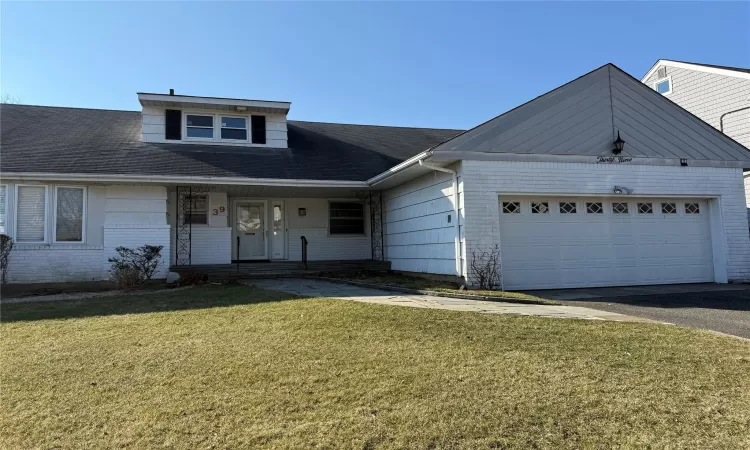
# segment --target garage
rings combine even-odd
[[[499,198],[501,259],[504,289],[510,290],[710,282],[714,281],[714,274],[708,201],[704,199],[672,198],[589,197],[503,197]]]

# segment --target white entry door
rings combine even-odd
[[[238,260],[267,259],[266,248],[265,225],[265,203],[261,202],[239,201],[235,204],[234,244],[235,246],[235,253]]]
[[[560,198],[550,197],[528,198],[504,198],[500,199],[501,256],[503,287],[507,290],[709,282],[714,281],[713,260],[708,202],[704,199],[606,198]]]

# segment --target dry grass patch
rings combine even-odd
[[[2,306],[0,448],[348,448],[688,448],[748,448],[750,439],[750,345],[743,341],[671,326],[516,317],[394,307],[324,299],[295,299],[287,295],[240,286],[207,286],[180,292],[85,301],[6,305]]]
[[[353,272],[327,273],[323,276],[330,278],[388,286],[392,286],[427,291],[491,297],[504,301],[523,301],[523,303],[533,303],[559,305],[557,301],[513,291],[461,289],[459,284],[448,281],[440,281],[392,273],[385,273],[365,271],[357,271]]]

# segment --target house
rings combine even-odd
[[[659,59],[643,77],[641,81],[710,125],[716,128],[746,147],[750,148],[750,69]]]
[[[641,81],[744,146],[750,149],[750,69],[659,59],[644,76]],[[749,218],[750,216],[750,173],[745,178],[746,203]]]
[[[172,266],[226,265],[234,261],[301,261],[305,248],[308,260],[385,260],[393,270],[461,277],[474,286],[482,252],[499,251],[502,289],[520,289],[750,280],[750,243],[743,188],[743,169],[750,168],[750,151],[610,63],[467,131],[332,124],[286,120],[291,103],[143,93],[138,94],[141,112],[4,105],[0,111],[2,157],[3,231],[17,239],[9,276],[15,282],[105,278],[108,258],[117,246],[163,245]]]

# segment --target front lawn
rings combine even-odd
[[[83,301],[2,305],[2,363],[0,369],[0,448],[314,448],[750,448],[750,345],[746,341],[665,325],[502,316],[376,305],[325,299],[301,299],[239,285],[202,287],[178,292]]]

